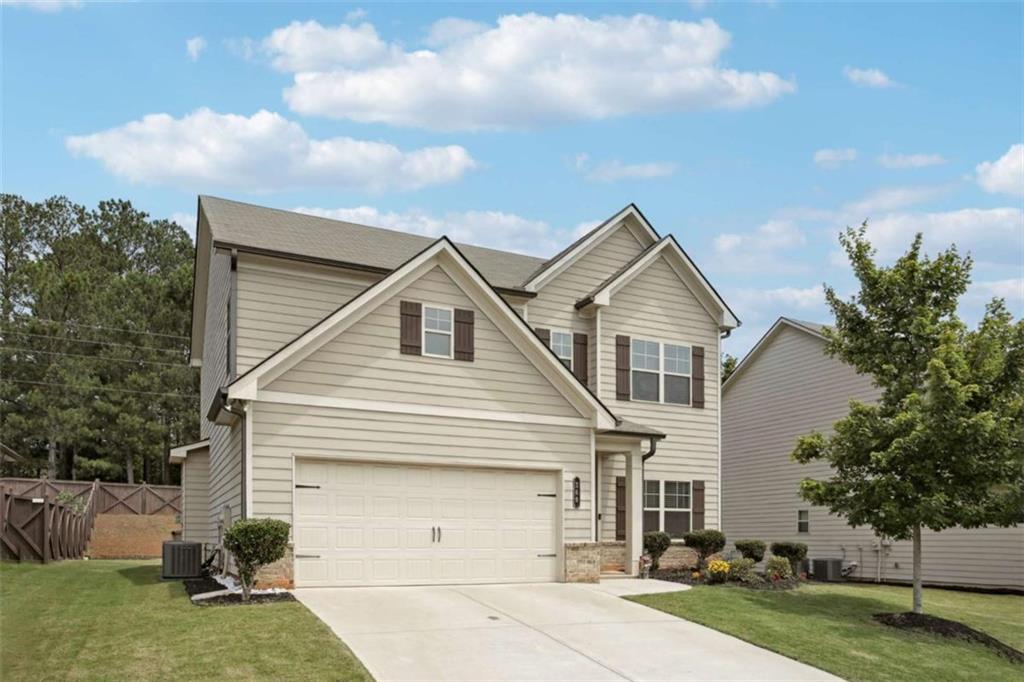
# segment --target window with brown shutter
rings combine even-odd
[[[454,359],[464,361],[474,361],[474,324],[475,316],[473,310],[455,309],[454,314]]]
[[[692,482],[692,492],[693,496],[692,503],[692,529],[697,530],[704,529],[705,525],[705,482],[701,480],[696,480]]]
[[[703,347],[697,346],[692,346],[692,408],[705,408],[705,351]]]
[[[626,401],[630,400],[630,337],[623,335],[616,335],[616,399]]]
[[[422,336],[421,332],[422,318],[422,307],[420,303],[408,301],[400,301],[400,352],[403,354],[422,355]]]
[[[572,367],[574,375],[585,385],[588,381],[588,336],[583,333],[573,333],[573,358]]]

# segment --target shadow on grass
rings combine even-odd
[[[782,616],[833,620],[848,624],[853,620],[874,624],[872,616],[877,613],[889,613],[909,610],[910,604],[903,610],[899,605],[869,596],[844,595],[831,593],[824,594],[799,589],[792,592],[781,593],[750,591],[743,597],[745,601],[762,609],[774,612]]]
[[[159,584],[163,582],[161,578],[161,566],[157,565],[143,565],[123,568],[118,570],[119,574],[133,583],[137,585],[146,585]]]

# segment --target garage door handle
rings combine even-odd
[[[440,542],[441,540],[441,527],[437,527],[437,541]]]
[[[320,555],[301,554],[297,554],[293,557],[297,559],[316,558],[320,558]]]
[[[432,543],[435,542],[436,542],[436,527],[432,527]]]
[[[549,553],[551,554],[538,554],[537,557],[546,558],[552,558],[557,557],[557,554],[553,553]]]
[[[320,487],[319,485],[297,484],[296,483],[295,488],[300,489],[319,489]]]

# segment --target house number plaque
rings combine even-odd
[[[572,489],[572,496],[573,508],[577,509],[580,507],[581,497],[581,481],[578,476],[573,478]]]

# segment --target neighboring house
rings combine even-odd
[[[201,369],[202,442],[175,449],[171,456],[184,464],[184,537],[217,545],[225,527],[239,518],[272,517],[292,523],[293,547],[271,575],[277,582],[319,586],[595,580],[601,567],[635,573],[644,529],[665,529],[677,538],[690,529],[719,525],[719,342],[739,322],[672,236],[661,237],[632,204],[548,260],[203,196],[199,198],[191,358]]]
[[[845,568],[857,564],[850,576],[858,580],[911,581],[912,553],[910,541],[879,543],[870,528],[852,528],[840,517],[830,515],[825,508],[811,506],[798,493],[799,481],[806,477],[825,478],[831,472],[827,464],[802,465],[789,459],[799,437],[816,430],[828,434],[834,423],[849,413],[849,401],[875,402],[880,394],[870,377],[858,374],[852,367],[825,354],[821,325],[781,317],[741,362],[723,386],[722,472],[723,496],[722,526],[730,541],[747,538],[775,541],[799,541],[808,545],[810,558],[841,558]],[[923,538],[923,578],[928,584],[1024,589],[1024,528],[948,529],[939,533],[925,531]]]

